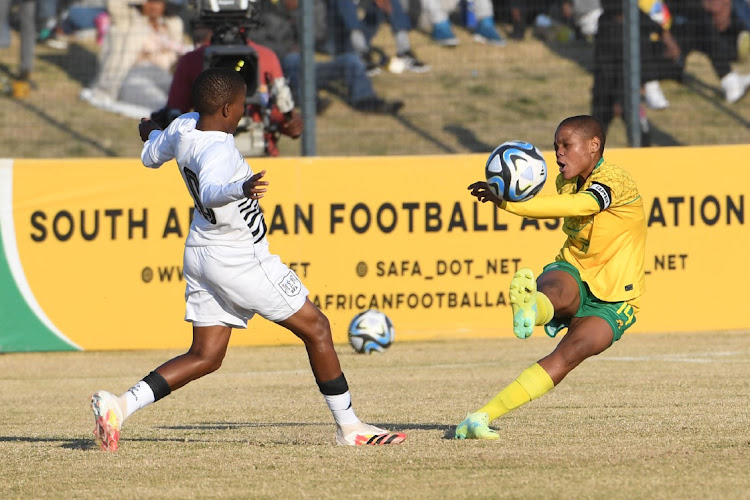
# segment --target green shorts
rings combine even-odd
[[[611,326],[613,333],[613,343],[621,338],[625,331],[636,322],[634,308],[626,302],[609,302],[603,301],[594,296],[587,285],[581,278],[579,271],[572,265],[566,262],[560,261],[546,265],[542,273],[553,270],[566,272],[574,277],[578,284],[580,299],[580,306],[574,317],[581,317],[595,316],[604,319]],[[554,318],[544,326],[546,334],[553,338],[561,329],[569,327],[569,320]]]

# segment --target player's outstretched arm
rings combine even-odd
[[[500,207],[503,201],[498,197],[485,181],[478,181],[468,186],[471,195],[476,197],[480,202],[485,203],[489,201]]]
[[[266,175],[266,170],[263,170],[255,174],[243,183],[243,192],[247,198],[258,199],[262,198],[267,190],[264,186],[270,184],[266,181],[260,180]]]

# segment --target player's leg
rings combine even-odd
[[[572,318],[578,311],[582,302],[581,293],[581,288],[577,271],[575,275],[571,274],[568,270],[550,270],[550,266],[547,266],[546,270],[540,275],[537,281],[537,293],[543,294],[549,301],[553,308],[553,316],[560,318]]]
[[[598,316],[573,317],[567,332],[553,352],[522,372],[517,379],[505,388],[484,406],[468,416],[456,429],[456,437],[460,439],[470,438],[479,439],[498,439],[499,435],[488,427],[489,422],[547,393],[555,386],[572,370],[585,359],[600,353],[613,344],[613,328],[608,321]]]
[[[231,333],[231,328],[224,326],[193,326],[193,343],[187,352],[168,361],[157,368],[119,397],[103,390],[98,391],[91,396],[91,403],[95,421],[94,437],[103,450],[116,451],[118,447],[120,431],[125,420],[136,411],[167,396],[173,391],[196,379],[208,374],[219,368],[225,355]]]
[[[586,359],[602,352],[612,345],[614,333],[609,323],[604,318],[593,316],[575,317],[571,319],[568,331],[555,348],[553,352],[539,361],[538,365],[543,368],[555,385],[559,384],[569,372]]]
[[[317,381],[332,380],[340,376],[342,372],[338,358],[333,343],[329,320],[313,303],[306,299],[302,307],[288,318],[277,323],[289,330],[302,340],[305,346],[313,373]]]
[[[456,439],[499,439],[499,434],[488,427],[489,422],[549,392],[554,386],[552,379],[539,364],[535,364],[524,370],[516,379],[503,389],[481,408],[470,414],[456,428],[455,435]]]
[[[395,433],[361,422],[353,410],[349,388],[341,368],[333,343],[329,321],[325,315],[307,298],[302,307],[288,318],[276,323],[288,329],[303,341],[307,352],[311,367],[317,383],[337,424],[337,443],[344,445],[371,445],[398,444],[404,441],[406,437],[403,433]]]
[[[547,267],[538,280],[534,280],[533,272],[527,268],[520,269],[512,279],[509,295],[514,317],[514,333],[520,338],[528,338],[535,325],[544,325],[556,318],[566,321],[577,312],[581,304],[580,287],[577,279],[570,273],[564,264],[558,271],[559,264],[555,263]],[[469,414],[456,428],[455,437],[461,439],[469,438],[480,439],[498,439],[499,435],[488,426],[489,422],[528,402],[549,392],[555,386],[552,378],[538,362],[523,371],[511,384],[503,389],[486,404],[475,412]]]
[[[222,325],[212,326],[193,326],[193,343],[186,353],[176,357],[159,366],[156,370],[165,380],[172,391],[177,389],[192,381],[211,373],[219,369],[225,356],[232,331],[230,327]]]

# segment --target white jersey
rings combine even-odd
[[[243,194],[242,185],[254,173],[235,146],[233,135],[218,131],[202,131],[195,128],[199,117],[198,113],[186,113],[177,118],[163,131],[152,131],[144,145],[141,156],[142,163],[148,168],[159,168],[163,163],[175,159],[196,209],[185,246],[244,246],[264,242],[267,229],[258,201],[249,199]]]

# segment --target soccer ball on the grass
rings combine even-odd
[[[527,142],[514,140],[506,142],[497,147],[489,156],[485,169],[486,180],[491,189],[503,200],[514,202],[522,202],[530,199],[540,192],[544,185],[547,177],[547,167],[541,151],[533,145]]]
[[[382,312],[374,309],[370,309],[355,315],[349,326],[348,333],[349,342],[355,351],[359,353],[368,354],[374,351],[382,352],[390,346],[393,342],[395,333],[392,321]]]

